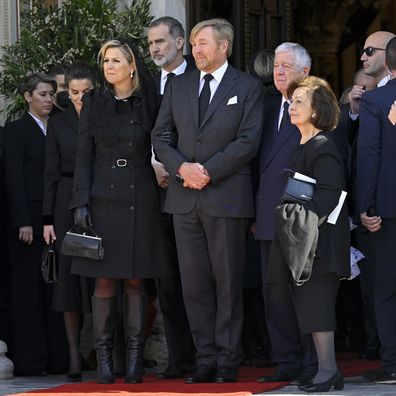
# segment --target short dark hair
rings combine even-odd
[[[176,19],[172,17],[168,16],[164,16],[159,18],[155,20],[149,25],[149,29],[155,27],[157,27],[162,24],[168,26],[169,32],[170,35],[175,39],[179,38],[180,37],[185,38],[185,31],[181,23]]]
[[[90,66],[87,64],[83,62],[77,62],[73,64],[66,70],[65,77],[65,83],[67,87],[68,87],[71,80],[78,80],[87,79],[91,81],[94,86],[96,82],[96,73],[94,69]]]
[[[54,77],[57,75],[64,75],[67,69],[67,66],[63,64],[56,64],[51,67],[48,73],[48,76],[53,77]]]
[[[308,94],[311,95],[311,106],[316,116],[311,119],[311,123],[317,128],[324,131],[331,131],[337,126],[340,114],[340,111],[337,99],[329,84],[323,79],[313,76],[306,76],[291,82],[287,91],[288,97],[290,98],[295,90],[300,87],[307,88]]]
[[[18,92],[22,97],[27,92],[31,95],[36,88],[38,84],[42,83],[46,83],[51,84],[55,92],[57,89],[57,84],[55,80],[49,76],[45,74],[37,73],[30,75],[26,77],[22,83],[18,86]]]
[[[390,40],[386,46],[386,64],[389,70],[392,71],[396,71],[396,37],[395,37]]]

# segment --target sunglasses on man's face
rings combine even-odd
[[[383,48],[378,48],[370,46],[365,48],[361,51],[361,55],[365,54],[369,57],[373,56],[378,50],[385,51],[385,49]]]

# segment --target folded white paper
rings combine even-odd
[[[228,100],[227,105],[230,105],[237,104],[237,96],[234,96],[232,97]]]
[[[342,190],[339,200],[339,202],[335,209],[330,213],[328,217],[327,222],[334,225],[335,224],[337,220],[341,210],[347,194],[347,192],[343,191]]]

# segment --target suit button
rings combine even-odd
[[[131,205],[130,210],[133,211],[134,209],[133,205],[132,207]]]
[[[201,144],[201,141],[197,141],[197,144]]]
[[[110,184],[110,188],[114,188],[114,184]]]
[[[130,188],[133,189],[134,187],[133,183],[131,186],[130,184]]]
[[[112,210],[113,210],[113,206],[110,206],[109,209]]]
[[[132,120],[129,121],[130,124],[134,124],[134,121]]]
[[[127,144],[131,147],[133,144],[134,143],[130,142]]]
[[[112,165],[112,168],[115,169],[117,167],[114,165]]]

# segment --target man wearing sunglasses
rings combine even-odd
[[[385,68],[385,48],[389,41],[395,36],[393,33],[385,31],[377,31],[369,36],[366,40],[364,46],[360,59],[363,64],[362,66],[366,74],[375,78],[378,86],[384,85],[388,82],[389,78],[388,72]],[[360,85],[354,85],[349,95],[350,107],[351,105],[350,114],[350,118],[354,121],[358,118],[360,102],[361,97],[365,91],[365,87]]]
[[[369,232],[369,241],[372,247],[374,260],[373,293],[374,309],[377,322],[378,335],[381,342],[381,355],[382,371],[375,378],[376,383],[396,384],[396,256],[394,247],[396,231],[396,212],[395,208],[396,192],[394,177],[396,170],[396,160],[393,149],[396,145],[396,128],[388,119],[388,113],[396,98],[396,36],[386,45],[386,65],[390,78],[388,83],[365,94],[362,98],[359,118],[360,122],[357,150],[356,204],[362,223]]]

